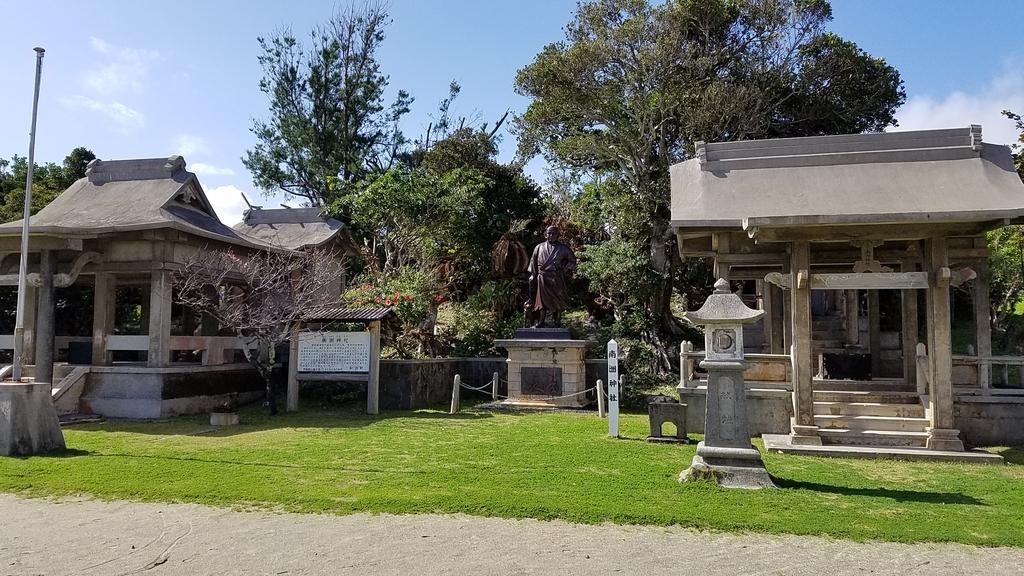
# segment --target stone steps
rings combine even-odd
[[[843,380],[817,379],[813,381],[813,387],[815,391],[838,391],[843,392],[847,391],[894,392],[899,392],[903,393],[916,392],[916,386],[908,383],[901,379],[848,380]]]
[[[926,447],[928,435],[926,432],[881,430],[862,430],[827,428],[819,428],[818,433],[823,445],[873,446]]]
[[[842,429],[865,432],[875,432],[896,431],[925,433],[929,424],[929,420],[925,418],[917,418],[894,416],[857,415],[814,415],[814,422],[821,429]]]
[[[925,408],[920,404],[897,404],[870,402],[814,402],[814,414],[825,416],[872,416],[914,418],[925,418]]]
[[[826,390],[814,390],[813,397],[815,402],[865,403],[900,404],[921,404],[917,392],[890,391],[866,391],[848,390],[844,391]]]

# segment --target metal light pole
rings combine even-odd
[[[18,294],[14,340],[14,353],[12,375],[15,381],[20,380],[23,374],[24,356],[24,334],[25,330],[24,321],[26,301],[26,291],[29,227],[29,220],[32,202],[32,186],[34,167],[34,154],[38,104],[42,64],[45,51],[42,47],[36,47],[36,68],[32,115],[23,218],[19,267]]]

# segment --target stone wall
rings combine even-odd
[[[973,446],[1024,445],[1024,396],[956,396],[953,408],[955,427],[961,431],[961,437],[965,444]]]
[[[767,389],[747,388],[747,409],[750,432],[753,437],[766,433],[773,434],[789,434],[793,412],[792,392],[784,389]],[[680,390],[681,402],[686,404],[686,424],[688,433],[703,433],[704,429],[707,392],[706,388],[687,388]]]
[[[380,366],[380,408],[387,409],[412,410],[443,405],[449,402],[455,375],[460,374],[463,383],[473,387],[479,387],[491,382],[494,371],[499,373],[499,395],[507,395],[507,371],[505,358],[449,358],[410,360],[382,360]],[[491,395],[462,389],[462,398],[473,399],[488,399]]]

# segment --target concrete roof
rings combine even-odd
[[[90,163],[85,177],[78,180],[30,219],[30,233],[71,237],[91,237],[109,233],[168,228],[232,244],[264,248],[263,244],[244,237],[220,222],[195,175],[185,169],[185,160],[178,155],[165,158],[108,161],[95,160]],[[0,236],[20,236],[22,221],[18,220],[0,225]]]
[[[709,229],[846,224],[981,222],[1024,217],[1024,186],[1014,169],[1009,147],[982,143],[980,126],[954,129],[697,144],[698,157],[671,167],[671,219],[674,227],[696,231]]]
[[[293,250],[309,246],[320,246],[336,237],[343,226],[341,222],[321,215],[321,208],[286,208],[274,209],[254,208],[244,212],[243,221],[234,226],[234,230],[244,236],[258,241]]]

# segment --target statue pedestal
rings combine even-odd
[[[498,340],[494,343],[508,351],[508,399],[503,403],[523,407],[581,407],[589,403],[584,394],[573,394],[586,389],[584,355],[588,342],[584,340],[554,339],[516,339]]]
[[[20,456],[62,450],[66,448],[55,407],[51,398],[51,383],[23,383],[5,382],[0,384],[0,456]]]

